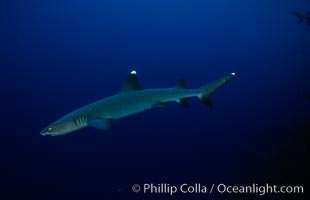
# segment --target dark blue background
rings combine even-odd
[[[307,168],[310,125],[310,102],[300,94],[301,90],[310,91],[309,73],[310,57],[310,26],[297,23],[298,19],[289,13],[293,10],[305,12],[310,10],[309,0],[289,1],[269,0],[245,1],[216,0],[200,1],[173,0],[105,1],[62,0],[50,1],[31,0],[27,1],[5,1],[1,3],[2,33],[1,45],[3,93],[5,100],[2,117],[9,119],[3,126],[1,133],[4,139],[13,137],[13,147],[2,139],[1,144],[7,154],[3,157],[2,172],[2,190],[23,200],[56,199],[161,199],[170,196],[134,194],[131,190],[131,185],[137,183],[164,183],[175,184],[200,182],[204,184],[221,183],[236,185],[249,185],[253,183],[287,185],[306,185]],[[208,109],[196,99],[191,100],[191,109],[185,109],[174,103],[163,109],[159,108],[114,122],[112,130],[105,132],[89,129],[59,137],[41,137],[40,130],[68,112],[94,101],[118,92],[129,72],[133,69],[137,70],[141,85],[146,88],[173,86],[179,78],[185,77],[191,89],[236,71],[237,77],[213,96],[214,108]],[[224,195],[202,195],[197,198],[224,198]],[[184,199],[194,199],[195,195],[179,195]],[[290,195],[295,198],[300,196]]]

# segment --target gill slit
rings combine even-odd
[[[77,127],[78,126],[81,127],[79,126],[84,126],[88,124],[88,115],[87,114],[83,114],[85,115],[78,116],[74,121]]]

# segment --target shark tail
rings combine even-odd
[[[212,100],[211,102],[210,96],[214,93],[220,88],[224,85],[232,80],[235,75],[235,73],[230,73],[229,75],[214,81],[209,84],[207,84],[199,88],[198,91],[199,91],[197,96],[203,103],[209,107],[212,107],[213,105]]]

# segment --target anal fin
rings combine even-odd
[[[206,105],[211,108],[213,107],[213,103],[211,99],[209,98],[211,97],[201,97],[200,100]]]
[[[188,98],[183,98],[176,101],[184,107],[187,108],[191,107],[190,106],[188,102]]]

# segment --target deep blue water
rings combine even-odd
[[[305,185],[310,182],[304,178],[308,175],[310,119],[310,103],[299,91],[310,91],[310,27],[306,23],[298,24],[298,19],[291,14],[292,10],[303,12],[310,11],[310,2],[306,0],[292,1],[268,0],[246,1],[215,0],[195,1],[178,0],[134,1],[82,1],[46,1],[32,0],[28,1],[6,1],[2,3],[2,37],[1,41],[3,94],[8,100],[4,105],[2,117],[10,120],[3,125],[1,133],[4,139],[14,136],[13,147],[4,140],[0,141],[5,153],[1,167],[3,191],[18,199],[44,200],[55,199],[164,199],[170,195],[132,193],[131,186],[136,183],[165,183],[174,184],[189,183],[245,185],[270,183],[281,185]],[[43,137],[39,133],[43,128],[69,112],[97,100],[118,93],[130,70],[137,70],[140,83],[144,88],[171,87],[182,77],[186,78],[188,87],[195,88],[235,71],[236,78],[212,96],[214,106],[211,110],[195,99],[190,100],[191,108],[187,109],[173,103],[165,108],[158,108],[114,122],[111,130],[104,132],[93,129],[87,129],[59,137]],[[243,195],[188,195],[176,194],[177,199],[229,199],[247,197]],[[291,199],[303,198],[299,195],[288,195]],[[260,196],[251,194],[252,199]]]

